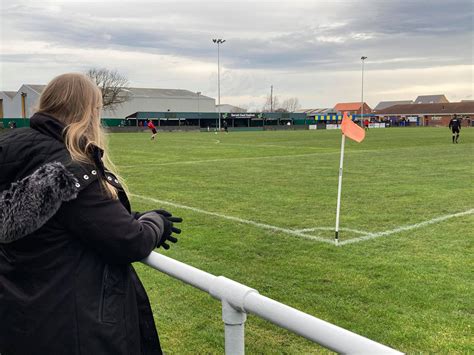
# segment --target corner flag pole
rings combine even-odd
[[[340,162],[339,173],[338,186],[337,207],[336,216],[335,237],[335,244],[338,245],[339,240],[338,236],[339,230],[339,226],[340,206],[341,196],[342,184],[343,166],[344,154],[345,140],[345,136],[346,135],[342,134],[341,149]]]

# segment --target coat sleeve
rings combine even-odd
[[[97,179],[81,191],[76,199],[63,204],[59,211],[59,217],[66,229],[89,247],[94,250],[110,263],[131,263],[145,258],[155,248],[160,237],[157,233],[156,229],[149,225],[136,220],[119,201],[106,197],[102,191]]]

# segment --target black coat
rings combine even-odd
[[[102,178],[121,189],[114,176],[103,170],[99,149],[91,151],[95,161],[94,166],[72,162],[62,139],[63,124],[51,117],[37,114],[31,118],[31,128],[13,130],[0,135],[0,349],[1,355],[18,354],[160,354],[161,350],[152,313],[146,293],[131,264],[144,258],[156,247],[159,236],[153,228],[134,219],[123,189],[120,201],[105,197],[98,180]]]

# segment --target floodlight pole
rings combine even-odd
[[[362,66],[362,74],[361,93],[361,121],[360,123],[361,127],[364,127],[363,117],[364,115],[363,111],[364,109],[364,70],[364,62],[367,58],[366,56],[362,56],[361,58]]]
[[[222,44],[227,40],[219,39],[213,39],[212,41],[217,44],[218,54],[218,129],[219,133],[221,129],[221,116],[220,97],[220,44]]]

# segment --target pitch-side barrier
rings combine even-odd
[[[225,354],[245,354],[244,329],[247,313],[252,313],[277,325],[317,343],[326,348],[339,353],[352,354],[401,354],[400,352],[391,348],[309,315],[298,310],[261,295],[256,290],[222,276],[216,276],[152,251],[152,253],[141,262],[172,277],[182,281],[210,294],[214,298],[219,299],[222,303],[222,316],[225,326]]]

